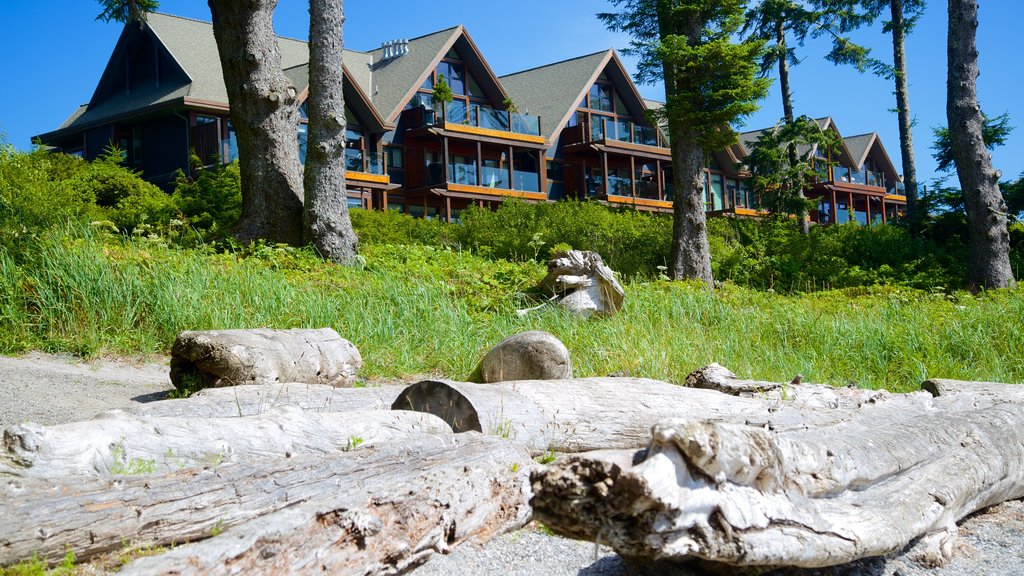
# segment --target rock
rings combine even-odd
[[[613,315],[621,309],[624,297],[624,291],[615,278],[612,270],[604,264],[599,254],[588,251],[571,250],[556,254],[548,264],[549,273],[539,285],[543,290],[553,293],[558,299],[559,304],[577,314],[587,316],[592,314],[605,315]]]
[[[568,351],[564,344],[554,336],[544,331],[528,331],[509,337],[498,344],[485,355],[477,370],[480,381],[486,383],[516,380],[545,380],[571,378],[571,364]]]

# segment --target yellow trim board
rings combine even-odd
[[[445,122],[444,129],[448,131],[498,138],[514,140],[538,144],[546,144],[545,137],[518,133],[510,131],[498,130],[483,128],[448,122]]]
[[[352,180],[377,183],[388,184],[390,183],[390,175],[381,175],[361,172],[347,171],[345,176],[347,180]]]
[[[672,208],[674,204],[670,201],[663,201],[657,200],[618,196],[612,195],[607,195],[607,201],[611,203],[628,204],[643,206],[663,208]]]
[[[447,187],[449,191],[456,192],[500,196],[507,196],[535,200],[547,200],[548,196],[544,193],[512,190],[454,183],[448,183]]]
[[[906,195],[888,194],[884,197],[886,200],[901,201],[905,202],[906,200]]]

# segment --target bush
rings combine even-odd
[[[413,245],[444,246],[450,244],[448,236],[448,225],[440,220],[417,218],[395,211],[371,211],[360,209],[351,209],[350,216],[354,230],[362,244],[394,245]]]
[[[120,230],[131,233],[142,224],[165,226],[176,213],[170,197],[156,186],[142,179],[139,173],[122,166],[123,154],[115,148],[109,148],[93,162],[84,163],[82,168],[61,184],[85,196],[94,198],[100,216],[114,223]]]
[[[179,170],[176,179],[176,187],[172,197],[173,204],[184,218],[198,240],[207,241],[225,237],[231,228],[237,224],[241,216],[242,206],[241,188],[239,167],[237,161],[224,166],[197,169],[197,175],[193,177]],[[194,163],[198,163],[198,158],[193,157]]]

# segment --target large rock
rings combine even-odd
[[[572,378],[569,352],[562,342],[552,335],[543,331],[529,331],[517,334],[502,341],[488,352],[479,365],[478,372],[480,381],[485,383],[516,380],[543,380]]]
[[[332,328],[283,330],[263,329],[204,331],[188,331],[180,333],[172,348],[170,375],[172,383],[180,389],[232,386],[247,384],[304,383],[336,386],[351,386],[362,363],[361,355],[352,343],[340,337]]]
[[[541,289],[554,295],[562,306],[579,315],[588,316],[592,314],[605,315],[614,315],[622,306],[625,292],[615,278],[612,270],[604,264],[599,254],[588,251],[571,250],[557,254],[549,261],[548,268],[549,272],[540,285]]]

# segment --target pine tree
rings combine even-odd
[[[667,104],[654,119],[667,123],[670,140],[675,197],[673,209],[674,218],[670,270],[671,278],[699,280],[711,286],[713,282],[705,214],[704,168],[708,165],[708,153],[736,143],[737,135],[730,125],[758,110],[757,102],[766,96],[770,81],[757,77],[758,62],[762,55],[764,42],[753,40],[737,43],[732,38],[743,27],[745,2],[741,0],[610,0],[621,11],[598,15],[610,30],[627,32],[632,38],[627,53],[639,56],[638,80],[642,82],[664,81]]]

